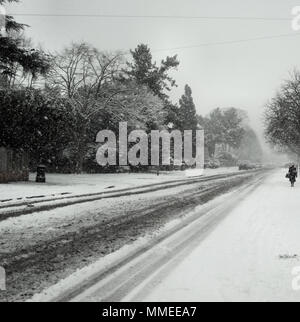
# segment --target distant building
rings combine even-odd
[[[15,181],[29,181],[29,159],[27,154],[23,152],[10,149],[2,147],[0,147],[0,183],[5,183]]]

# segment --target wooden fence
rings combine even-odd
[[[13,181],[28,181],[29,177],[29,171],[28,167],[29,161],[28,155],[26,153],[9,149],[0,146],[0,183],[5,183]]]

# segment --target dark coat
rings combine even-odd
[[[298,173],[296,168],[297,167],[293,166],[289,168],[289,173],[288,173],[290,181],[293,182],[295,182],[297,177],[298,177]]]

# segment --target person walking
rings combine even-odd
[[[289,179],[291,183],[291,187],[294,187],[296,180],[296,179],[298,176],[298,172],[296,167],[294,166],[296,165],[292,165],[289,169],[289,171],[287,175],[287,176]]]

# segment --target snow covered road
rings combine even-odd
[[[163,197],[160,192],[137,196],[130,196],[114,200],[114,207],[109,200],[91,203],[91,212],[80,213],[80,206],[75,206],[79,213],[66,214],[64,209],[41,216],[35,215],[9,219],[1,223],[3,239],[2,245],[6,252],[3,257],[12,273],[8,282],[12,291],[11,296],[17,299],[23,296],[18,289],[19,281],[29,278],[37,281],[33,288],[31,282],[22,292],[45,291],[36,293],[38,300],[107,301],[250,301],[300,301],[300,184],[291,189],[283,169],[238,179],[223,180],[208,184],[169,189]],[[204,201],[202,191],[212,185],[214,189],[215,185],[225,193]],[[105,264],[106,257],[98,254],[113,254],[118,249],[120,253],[109,266]],[[137,241],[132,243],[132,254],[122,249],[130,241]],[[137,237],[145,238],[145,245],[140,245]],[[25,229],[27,236],[16,233]],[[45,277],[46,271],[57,272],[50,275]],[[51,234],[45,234],[46,229],[51,229]],[[231,188],[222,187],[226,182]],[[11,239],[18,235],[18,242]]]
[[[230,213],[213,231],[210,235],[206,238],[181,262],[171,270],[163,268],[148,279],[147,284],[137,293],[127,296],[126,300],[133,301],[300,301],[300,291],[295,289],[299,284],[299,268],[297,277],[297,269],[300,265],[300,185],[292,189],[285,178],[285,170],[281,170],[268,178]]]
[[[237,189],[265,174],[259,171],[257,172],[242,172],[238,175],[214,178],[214,180],[204,180],[182,185],[177,185],[163,190],[153,190],[143,193],[138,193],[98,200],[86,203],[73,205],[46,211],[39,211],[16,217],[7,218],[0,222],[0,266],[6,267],[8,291],[0,294],[0,301],[23,301],[66,278],[80,269],[86,267],[129,244],[133,243],[139,239],[155,234],[170,221],[179,220],[189,214],[196,207],[201,207],[223,194]]]

